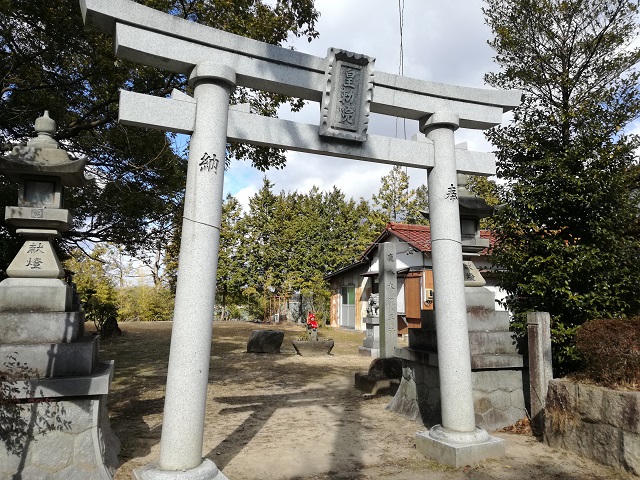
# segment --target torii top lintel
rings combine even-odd
[[[213,61],[230,66],[235,70],[238,85],[320,102],[326,86],[325,73],[326,59],[261,42],[188,21],[141,5],[128,0],[79,0],[85,23],[114,36],[116,55],[131,61],[179,73],[189,73],[194,66],[204,61]],[[520,104],[521,92],[517,90],[500,90],[463,87],[421,80],[375,71],[370,112],[417,120],[437,111],[449,111],[459,116],[461,128],[485,129],[501,123],[502,114]]]

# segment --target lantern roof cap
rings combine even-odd
[[[458,174],[457,177],[459,210],[462,217],[473,217],[478,219],[488,217],[493,215],[495,208],[487,203],[484,199],[469,191],[467,187],[469,182],[469,176],[464,174]]]
[[[59,144],[53,137],[56,131],[56,122],[49,117],[48,111],[44,111],[44,115],[35,120],[35,129],[37,136],[29,140],[26,145],[15,146],[8,155],[0,158],[0,172],[12,180],[20,182],[25,175],[30,175],[58,177],[64,186],[75,187],[83,185],[94,179],[85,176],[84,170],[87,162],[86,158],[76,159],[71,158],[65,150],[59,148]]]

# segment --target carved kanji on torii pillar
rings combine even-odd
[[[433,248],[436,318],[451,334],[438,343],[442,382],[441,395],[451,414],[443,412],[443,425],[428,434],[436,452],[442,445],[486,448],[484,456],[498,455],[501,446],[473,424],[468,342],[464,345],[467,332],[456,176],[457,172],[479,175],[495,174],[495,161],[492,155],[455,147],[454,132],[457,128],[487,129],[501,122],[503,113],[520,104],[521,92],[459,87],[423,81],[375,71],[373,58],[333,48],[325,59],[252,40],[176,18],[126,0],[80,0],[86,23],[114,36],[117,57],[189,76],[195,97],[175,91],[169,99],[122,91],[120,99],[120,122],[192,135],[185,198],[185,209],[160,457],[158,464],[140,473],[141,478],[162,478],[162,472],[171,471],[179,478],[225,478],[210,461],[201,458],[212,317],[222,199],[225,147],[228,140],[345,158],[425,169],[428,173]],[[312,125],[253,115],[241,106],[229,109],[228,94],[235,85],[321,102],[319,125]],[[369,112],[419,120],[427,138],[416,142],[367,134]]]

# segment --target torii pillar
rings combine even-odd
[[[159,460],[157,464],[151,464],[134,473],[138,480],[158,480],[162,479],[183,480],[227,480],[211,460],[202,458],[203,438],[207,393],[220,230],[229,101],[230,91],[236,82],[235,71],[227,66],[206,62],[198,65],[191,72],[189,80],[194,89],[196,104],[195,127],[190,140],[181,243],[167,381]]]
[[[454,132],[460,126],[457,114],[446,112],[436,112],[420,121],[420,129],[434,145],[435,166],[428,172],[428,198],[429,202],[434,290],[434,299],[438,352],[442,424],[433,426],[430,430],[416,434],[416,449],[427,457],[456,467],[477,463],[486,458],[503,456],[505,452],[504,440],[489,435],[485,430],[476,427],[475,422],[471,373],[471,361],[464,284],[461,234],[457,188],[456,154]]]

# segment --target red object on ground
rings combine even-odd
[[[312,329],[317,329],[318,327],[318,323],[314,314],[309,312],[307,322],[307,326]]]

